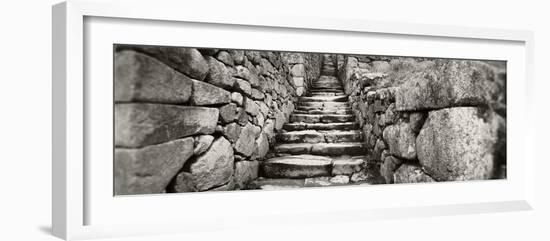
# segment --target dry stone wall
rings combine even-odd
[[[476,180],[506,177],[506,84],[505,64],[497,62],[373,56],[353,56],[341,55],[338,57],[339,77],[344,85],[356,117],[365,135],[365,144],[371,159],[378,161],[381,174],[388,183],[406,183],[444,181]]]
[[[295,98],[306,93],[312,80],[318,78],[320,73],[321,56],[317,54],[289,53],[262,51],[254,51],[118,45],[114,49],[115,67],[114,86],[115,112],[115,161],[115,195],[174,192],[231,190],[245,187],[248,182],[257,178],[259,161],[263,160],[275,141],[275,137],[294,109]]]

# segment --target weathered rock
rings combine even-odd
[[[233,87],[235,81],[232,75],[232,69],[228,68],[222,63],[212,57],[207,57],[206,59],[208,63],[209,68],[209,72],[205,79],[208,82],[219,87],[225,88],[229,88]]]
[[[348,184],[350,180],[349,176],[343,175],[338,175],[333,177],[329,179],[329,181],[334,184],[340,184],[345,185],[343,184]]]
[[[268,136],[266,133],[262,132],[255,142],[256,148],[254,154],[255,158],[262,159],[265,157],[269,150],[269,145]]]
[[[207,74],[209,69],[208,64],[201,54],[197,49],[184,47],[169,47],[149,46],[145,47],[142,46],[138,47],[131,47],[138,51],[146,53],[148,55],[152,56],[171,67],[185,74],[194,79],[200,80],[204,80]]]
[[[361,170],[365,162],[366,161],[362,158],[338,158],[333,160],[333,164],[332,173],[333,176],[340,175],[350,175]]]
[[[385,141],[389,147],[389,153],[398,157],[411,160],[416,158],[416,141],[415,134],[408,123],[400,123],[392,125],[385,128],[383,132],[383,137]]]
[[[223,123],[229,123],[234,121],[238,118],[238,114],[239,114],[237,105],[234,103],[229,103],[231,104],[227,104],[219,108],[219,111],[220,119],[222,122]]]
[[[209,105],[222,104],[231,102],[231,93],[219,87],[200,81],[193,80],[193,89],[192,102],[196,105]]]
[[[198,136],[195,136],[194,139],[194,152],[193,150],[194,155],[199,155],[205,152],[210,146],[214,139],[214,137],[210,135],[202,135]]]
[[[235,123],[231,123],[223,127],[223,134],[230,142],[235,143],[238,139],[241,133],[242,129],[242,128],[239,124]]]
[[[225,184],[229,181],[234,172],[233,164],[234,164],[233,150],[229,141],[227,141],[223,136],[214,141],[208,151],[202,155],[196,158],[196,160],[190,165],[189,170],[192,176],[193,182],[196,186],[197,190],[205,190]]]
[[[439,181],[470,180],[488,179],[493,171],[494,165],[493,160],[494,146],[496,142],[496,134],[491,122],[493,113],[489,112],[485,112],[481,109],[473,107],[458,107],[433,111],[429,112],[428,118],[417,138],[416,143],[419,160],[427,173]]]
[[[290,72],[293,77],[305,77],[305,68],[303,64],[297,64],[292,66]]]
[[[475,61],[453,60],[435,60],[435,64],[421,71],[415,72],[405,76],[404,84],[399,87],[396,94],[396,109],[400,111],[411,111],[437,109],[459,106],[473,106],[486,105],[489,98],[489,93],[487,83],[494,78],[493,73],[488,71],[482,67],[480,63]]]
[[[251,97],[256,100],[263,100],[265,96],[260,90],[256,89],[252,89],[251,92]]]
[[[302,53],[296,53],[284,52],[286,53],[281,53],[281,54],[283,61],[287,63],[288,64],[301,64],[305,63],[305,61]]]
[[[252,88],[250,84],[250,83],[245,80],[237,78],[235,78],[234,81],[235,81],[233,86],[234,90],[246,95],[249,96],[251,95]]]
[[[259,81],[258,76],[256,73],[252,73],[250,69],[246,67],[242,66],[236,66],[234,76],[239,78],[244,79],[248,81],[252,87],[259,87]]]
[[[244,63],[245,60],[244,51],[240,50],[229,50],[229,52],[232,58],[233,58],[234,64],[235,64],[239,65]]]
[[[219,51],[216,56],[216,60],[217,59],[225,64],[230,66],[234,66],[234,62],[233,59],[230,54],[226,51]]]
[[[185,172],[180,172],[176,177],[174,184],[171,188],[171,191],[177,193],[191,192],[195,192],[198,191],[194,182],[194,180],[192,174]]]
[[[243,106],[243,100],[244,100],[242,95],[240,93],[236,92],[232,92],[231,94],[231,98],[232,102],[236,103],[239,106]]]
[[[138,147],[160,143],[191,135],[200,134],[212,134],[215,130],[217,120],[219,113],[218,109],[202,107],[182,106],[155,104],[115,104],[115,146],[120,147]]]
[[[156,145],[152,145],[138,149],[125,149],[115,148],[114,161],[114,177],[115,195],[162,193],[173,178],[193,153],[193,138],[189,137],[168,142]]]
[[[206,191],[228,191],[235,190],[235,182],[233,177],[230,177],[229,181],[227,183],[223,184],[220,186],[215,187],[208,190]]]
[[[244,108],[247,113],[253,116],[256,116],[260,111],[259,107],[252,99],[248,98],[245,97],[244,104]]]
[[[115,92],[114,97],[115,101],[120,102],[138,101],[145,102],[184,103],[188,101],[191,96],[192,86],[192,82],[190,78],[178,72],[161,62],[149,56],[131,50],[127,50],[116,53],[114,65],[115,63]]]
[[[275,137],[275,133],[274,130],[275,124],[273,120],[274,119],[268,119],[265,123],[263,129],[263,131],[267,136],[269,140],[273,139]]]
[[[235,163],[235,172],[234,176],[236,188],[241,189],[246,187],[248,183],[254,180],[258,177],[259,165],[260,164],[256,161],[240,161]]]
[[[394,183],[414,183],[431,182],[435,182],[435,180],[423,172],[421,168],[418,166],[413,165],[409,164],[402,164],[400,167],[395,170],[393,180],[394,178]]]
[[[373,72],[377,72],[386,73],[391,71],[391,67],[389,63],[385,61],[374,61],[370,63],[372,67],[371,66],[371,71]]]
[[[334,185],[334,184],[330,182],[330,177],[326,177],[326,176],[324,177],[320,177],[306,178],[304,181],[305,188],[306,187],[323,187],[330,186]]]
[[[238,139],[235,144],[234,148],[236,152],[245,156],[250,157],[253,153],[255,147],[254,143],[257,135],[258,135],[260,131],[258,127],[253,126],[252,124],[248,123],[248,125],[247,123],[243,129],[242,129]]]
[[[245,55],[249,61],[256,65],[258,65],[260,64],[261,56],[259,51],[251,51],[249,50],[244,52]]]
[[[414,133],[418,134],[424,123],[426,118],[427,118],[427,114],[423,112],[414,112],[409,115],[409,120],[410,126]]]
[[[380,167],[380,172],[381,174],[384,178],[387,184],[395,183],[394,182],[394,173],[397,168],[402,164],[402,160],[399,159],[392,156],[388,156],[383,159],[384,160]]]

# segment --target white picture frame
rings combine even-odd
[[[404,23],[322,18],[304,18],[281,14],[243,15],[230,11],[204,15],[199,11],[187,11],[183,15],[179,9],[199,9],[199,3],[168,1],[159,4],[155,1],[99,1],[72,0],[53,6],[53,151],[53,195],[52,227],[54,235],[68,240],[133,235],[187,232],[225,228],[244,224],[253,225],[274,224],[295,225],[307,222],[318,223],[333,220],[347,221],[522,210],[531,210],[534,197],[534,131],[529,127],[521,133],[515,130],[519,126],[530,126],[532,86],[533,64],[533,33],[528,31],[489,29]],[[89,159],[92,151],[87,143],[90,130],[90,101],[97,92],[89,94],[89,88],[101,91],[101,85],[89,84],[85,78],[91,78],[88,68],[95,68],[93,59],[88,62],[89,48],[96,48],[94,44],[89,45],[88,40],[113,44],[117,36],[108,36],[102,27],[128,28],[128,24],[141,24],[152,22],[147,28],[162,35],[162,24],[181,29],[184,24],[202,24],[228,30],[234,29],[258,38],[276,34],[299,34],[313,32],[317,35],[337,38],[341,35],[362,37],[369,35],[376,37],[421,39],[421,41],[441,41],[440,52],[424,53],[434,57],[448,57],[453,53],[442,51],[455,44],[481,49],[477,55],[462,55],[453,57],[476,58],[490,56],[511,61],[512,67],[509,71],[509,133],[508,151],[509,173],[507,181],[473,182],[420,185],[381,185],[364,187],[269,191],[224,192],[209,194],[161,195],[120,198],[110,197],[114,202],[104,202],[95,196],[98,185],[90,184],[95,180],[89,169],[103,167]],[[163,210],[173,210],[182,204],[212,207],[203,212],[191,211],[175,211],[163,215],[162,219],[153,212],[140,212],[148,221],[141,217],[131,216],[131,210],[159,204]],[[124,40],[139,43],[173,44],[170,40],[157,35],[157,39],[138,38],[134,34]],[[328,207],[318,211],[321,206],[342,200],[329,197],[346,197],[346,207]],[[222,210],[211,206],[223,199],[229,201],[235,210]],[[436,200],[432,197],[441,192],[454,192],[458,195],[469,194],[459,199],[452,195]],[[205,43],[201,46],[247,48],[233,42],[223,46],[214,42]],[[389,55],[419,55],[421,48],[405,52],[380,52]],[[413,197],[408,200],[396,200],[411,192],[430,200]],[[292,49],[282,40],[278,48],[286,50],[305,50],[303,46]],[[266,210],[261,204],[278,199],[282,201]],[[322,44],[308,46],[310,52],[326,50]],[[509,55],[494,54],[504,45],[509,46]],[[257,49],[269,48],[269,45],[247,45]],[[333,50],[339,52],[351,51],[348,46]],[[206,27],[200,29],[205,34],[214,34]],[[85,35],[94,33],[104,34],[96,38]],[[112,215],[113,222],[105,222],[107,215]],[[105,168],[97,172],[113,173]],[[361,197],[369,198],[368,205],[363,201]],[[284,201],[289,198],[295,198],[294,202]],[[311,204],[310,200],[324,200]]]

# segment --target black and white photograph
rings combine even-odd
[[[186,47],[115,44],[113,48],[114,68],[114,195],[173,193],[244,190],[265,190],[314,187],[467,181],[506,179],[506,61],[368,55],[348,53],[321,53]]]

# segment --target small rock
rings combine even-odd
[[[394,175],[394,183],[414,183],[431,182],[435,182],[435,180],[429,176],[425,174],[419,166],[408,164],[402,164],[399,168],[395,170]]]
[[[350,180],[349,176],[343,175],[339,175],[332,177],[329,181],[334,184],[342,184],[340,185],[348,184]]]
[[[248,184],[250,182],[258,178],[259,163],[256,161],[240,161],[235,163],[235,175],[234,173],[235,184],[236,188],[240,189],[245,188]]]
[[[219,51],[216,56],[217,59],[225,64],[229,66],[234,66],[234,63],[233,59],[229,53],[225,51]]]
[[[220,119],[222,122],[223,123],[229,123],[234,121],[239,117],[238,114],[239,114],[237,105],[234,103],[229,103],[231,104],[227,104],[219,108],[220,114]]]
[[[235,144],[234,148],[236,152],[245,156],[250,157],[255,149],[255,145],[253,144],[255,141],[256,137],[259,133],[260,132],[259,128],[255,127],[251,124],[247,123],[243,129],[242,129],[238,139]]]
[[[234,86],[234,90],[246,95],[249,96],[251,95],[252,88],[250,84],[250,83],[245,80],[237,78],[235,78]]]
[[[231,98],[232,102],[236,103],[239,106],[243,106],[243,100],[244,100],[242,95],[240,93],[236,92],[232,92],[231,94]]]
[[[231,143],[235,143],[238,139],[242,130],[242,127],[236,123],[231,123],[223,127],[223,134]]]
[[[245,98],[244,104],[244,108],[247,113],[253,116],[256,116],[260,111],[259,107],[253,100],[249,98]]]

